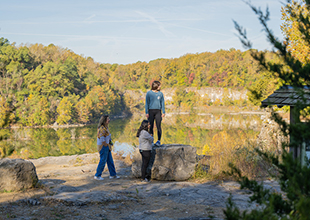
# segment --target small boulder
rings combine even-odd
[[[33,163],[29,161],[21,159],[10,159],[6,158],[4,159],[0,159],[0,191],[17,191],[34,187],[38,182],[38,178],[37,176],[36,169]]]
[[[162,180],[166,181],[169,180],[181,181],[189,179],[193,175],[195,171],[196,159],[196,148],[189,145],[175,144],[167,144],[156,147],[154,145],[151,161],[151,176],[152,179]],[[142,158],[138,148],[133,154],[132,173],[137,178],[141,177],[141,170]]]

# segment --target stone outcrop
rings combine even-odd
[[[193,175],[195,171],[196,159],[196,148],[189,145],[173,144],[167,144],[157,147],[153,147],[153,150],[151,162],[151,175],[152,179],[169,181],[173,180],[177,181],[181,181],[189,179]],[[141,169],[142,159],[138,149],[137,148],[133,155],[132,172],[133,175],[138,178],[141,177]]]
[[[201,88],[193,87],[189,87],[185,88],[186,93],[187,92],[195,92],[197,96],[204,97],[210,100],[210,102],[214,102],[217,100],[223,101],[225,99],[233,101],[238,100],[247,100],[247,90],[240,91],[238,90],[234,90],[229,88],[209,87],[199,87]],[[126,90],[124,94],[124,96],[129,96],[133,101],[132,105],[137,105],[133,103],[135,103],[144,102],[146,93],[141,90]],[[173,101],[173,97],[175,94],[176,88],[166,88],[161,90],[164,93],[166,102],[167,101]]]
[[[282,143],[288,143],[289,141],[288,137],[286,137],[281,133],[281,129],[279,125],[267,115],[263,115],[261,119],[262,119],[263,125],[261,129],[260,133],[257,138],[257,146],[259,146],[261,150],[271,152],[278,154],[282,154]]]
[[[21,159],[9,159],[5,158],[7,159],[1,159],[0,162],[0,191],[17,191],[34,187],[37,183],[38,179],[35,166],[32,162]]]

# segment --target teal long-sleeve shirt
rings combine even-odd
[[[162,92],[158,91],[159,92],[154,92],[151,90],[147,92],[146,96],[145,109],[145,113],[147,114],[149,113],[149,109],[158,109],[162,110],[162,113],[165,114],[165,105],[164,96]]]

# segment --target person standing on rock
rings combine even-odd
[[[146,95],[145,108],[146,117],[147,117],[150,123],[150,134],[152,134],[153,136],[154,120],[156,121],[157,134],[158,140],[158,141],[154,144],[158,146],[161,144],[160,142],[162,134],[161,123],[162,119],[165,115],[165,105],[164,96],[162,92],[160,91],[161,85],[162,84],[158,81],[154,81],[152,84],[150,92],[149,90]]]
[[[143,120],[140,127],[137,132],[137,135],[135,136],[139,137],[139,150],[142,157],[141,175],[142,181],[143,182],[149,182],[151,178],[150,174],[147,174],[147,168],[149,164],[151,156],[152,144],[154,140],[153,136],[148,132],[150,128],[150,124],[148,120]]]
[[[94,179],[98,180],[102,180],[105,179],[101,177],[101,175],[105,167],[106,162],[107,164],[110,175],[110,179],[116,178],[120,178],[121,177],[117,176],[113,159],[111,152],[113,144],[111,140],[111,135],[108,128],[109,122],[110,120],[108,115],[105,115],[100,118],[97,130],[97,149],[100,155],[100,159],[99,163],[97,167],[96,173],[94,177]]]

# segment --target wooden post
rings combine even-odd
[[[300,116],[299,112],[294,106],[290,106],[290,124],[293,125],[300,121],[298,120]],[[293,154],[293,158],[296,159],[299,157],[301,157],[301,146],[297,146],[299,147],[290,147],[289,152]],[[290,142],[293,142],[293,138],[290,134]]]
[[[295,124],[294,113],[294,106],[290,106],[290,123],[291,125]],[[295,158],[295,149],[294,147],[290,147],[289,150],[289,152],[293,154],[293,158]],[[290,143],[294,142],[293,141],[293,138],[291,134],[290,136]]]

